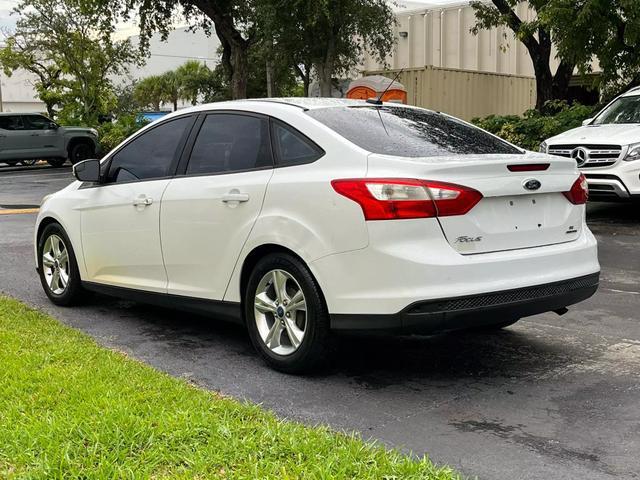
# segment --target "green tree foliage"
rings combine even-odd
[[[222,46],[221,61],[232,98],[246,98],[250,75],[249,52],[259,43],[258,51],[268,52],[262,63],[266,70],[269,61],[279,63],[278,57],[286,57],[288,66],[298,72],[307,86],[312,65],[319,78],[323,95],[329,95],[332,76],[346,71],[355,66],[366,48],[384,59],[392,48],[394,15],[386,0],[247,0],[162,0],[151,2],[147,0],[96,0],[95,4],[110,11],[135,16],[139,21],[142,49],[147,48],[150,36],[157,31],[165,39],[171,29],[177,12],[194,28],[200,27],[210,33],[213,26]]]
[[[528,150],[537,150],[541,142],[551,137],[580,126],[584,120],[592,115],[593,107],[585,106],[575,103],[570,106],[564,101],[550,101],[545,104],[543,111],[533,109],[525,112],[523,116],[503,116],[491,115],[487,117],[473,119],[472,123],[508,141]]]
[[[195,60],[192,60],[185,63],[176,69],[175,73],[180,85],[180,97],[189,101],[192,105],[196,105],[201,97],[207,94],[212,85],[213,79],[213,73],[206,65]]]
[[[7,76],[11,76],[16,69],[23,69],[35,75],[37,79],[34,86],[39,98],[45,103],[48,115],[53,119],[57,113],[55,107],[61,102],[61,83],[62,69],[56,64],[51,61],[46,52],[40,50],[37,46],[37,42],[32,41],[32,33],[23,30],[7,35],[4,47],[0,49],[0,64]]]
[[[165,98],[164,85],[163,78],[159,75],[153,75],[145,78],[139,81],[134,85],[133,96],[137,103],[141,105],[144,108],[150,108],[155,111],[159,111],[161,105]]]
[[[318,78],[322,96],[330,96],[332,77],[346,73],[357,65],[367,50],[383,62],[392,49],[394,40],[393,29],[395,18],[389,3],[384,0],[320,0],[311,2],[307,0],[263,0],[257,4],[257,12],[260,19],[258,33],[262,34],[264,41],[273,41],[273,51],[286,58],[295,69],[303,83],[306,93],[309,86],[311,67],[313,67]]]
[[[640,84],[640,2],[636,0],[553,0],[540,14],[546,24],[551,26],[553,36],[561,56],[575,57],[581,72],[590,72],[592,68],[592,59],[596,57],[602,72],[602,80],[606,93],[613,95],[634,85]]]
[[[101,152],[105,154],[114,148],[131,135],[150,122],[139,119],[137,115],[133,114],[126,114],[121,116],[116,121],[102,123],[98,128]]]
[[[177,14],[194,28],[203,28],[206,33],[211,33],[213,26],[222,46],[223,54],[221,59],[230,86],[233,98],[246,98],[247,90],[248,51],[255,39],[254,10],[254,0],[245,1],[237,0],[96,0],[91,4],[110,12],[112,25],[121,16],[130,17],[135,14],[140,30],[140,45],[143,51],[148,50],[150,37],[156,32],[161,33],[161,38],[165,39],[173,28]]]
[[[174,70],[168,71],[160,75],[155,75],[143,78],[133,85],[133,98],[137,104],[143,108],[150,108],[155,111],[159,111],[163,103],[171,104],[175,111],[180,100],[185,100],[195,105],[200,101],[208,102],[228,99],[229,86],[224,83],[223,75],[219,69],[212,71],[205,65],[197,61],[189,61]]]
[[[128,41],[113,41],[112,36],[114,28],[111,13],[105,12],[93,2],[86,0],[21,0],[13,12],[20,14],[14,34],[9,37],[0,55],[0,60],[5,70],[12,71],[20,67],[37,75],[36,90],[52,115],[55,105],[63,105],[61,116],[75,123],[95,124],[98,117],[112,107],[115,100],[109,76],[125,72],[127,66],[140,60]]]
[[[532,61],[536,80],[537,93],[536,108],[541,111],[547,101],[555,99],[566,99],[570,82],[576,65],[576,56],[574,51],[568,50],[561,50],[560,63],[555,74],[552,73],[551,66],[553,41],[551,32],[552,28],[545,10],[553,6],[559,0],[528,0],[529,7],[533,9],[535,13],[534,19],[530,21],[521,19],[516,12],[516,6],[527,0],[492,0],[491,4],[479,0],[470,2],[475,11],[477,22],[471,31],[476,34],[482,29],[488,29],[500,26],[505,26],[512,30],[518,40],[522,42],[527,49]],[[576,0],[565,0],[572,2]]]

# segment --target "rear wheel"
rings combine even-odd
[[[75,143],[70,149],[69,152],[69,159],[73,165],[81,161],[92,158],[94,155],[94,147],[90,144],[86,142]]]
[[[244,299],[245,317],[253,345],[268,365],[278,370],[289,373],[299,373],[310,370],[320,365],[326,357],[329,343],[329,316],[320,290],[315,280],[305,265],[295,257],[284,254],[271,254],[259,261],[251,273],[248,281]]]
[[[38,264],[41,283],[45,292],[54,304],[68,306],[77,302],[81,295],[82,288],[75,255],[73,249],[64,229],[58,223],[52,223],[45,227],[38,241]]]
[[[53,167],[58,168],[63,166],[67,159],[63,158],[49,158],[48,160],[47,158],[47,163]]]

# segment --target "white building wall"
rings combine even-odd
[[[197,60],[213,69],[218,62],[218,49],[220,45],[219,39],[214,33],[208,38],[200,29],[190,33],[187,28],[183,27],[172,31],[164,43],[157,34],[150,39],[150,55],[144,66],[132,68],[127,78],[137,79],[160,74],[173,70],[190,60]],[[139,36],[133,36],[129,38],[136,48],[139,44]]]
[[[34,112],[46,112],[46,108],[43,102],[38,99],[33,84],[36,77],[28,72],[20,70],[8,76],[2,71],[0,71],[0,89],[1,99],[0,106],[2,111],[23,113]]]

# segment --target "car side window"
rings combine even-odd
[[[106,181],[115,183],[166,177],[172,174],[171,169],[179,146],[183,138],[186,128],[191,124],[192,116],[184,116],[161,124],[141,134],[115,153],[110,163]]]
[[[321,157],[324,153],[322,149],[302,134],[291,127],[277,121],[272,121],[272,130],[277,158],[277,164],[283,166],[298,165],[312,162]]]
[[[206,116],[193,146],[186,171],[187,175],[226,173],[260,168],[271,167],[273,163],[269,139],[269,128],[268,121],[264,118],[248,115],[228,113],[214,113]]]
[[[41,115],[23,115],[22,117],[25,129],[28,130],[48,130],[53,122],[49,119]]]
[[[13,131],[16,130],[24,130],[24,128],[21,116],[17,115],[11,115],[7,116],[0,116],[0,129],[9,130]]]

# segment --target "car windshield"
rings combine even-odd
[[[396,106],[365,106],[361,107],[339,107],[315,109],[307,111],[310,116],[327,126],[361,148],[373,153],[407,157],[435,157],[455,155],[500,154],[522,154],[522,151],[480,129],[448,116],[429,110]]]
[[[627,97],[621,97],[617,99],[601,112],[592,123],[596,125],[611,124],[633,124],[640,123],[640,96],[629,96]]]

